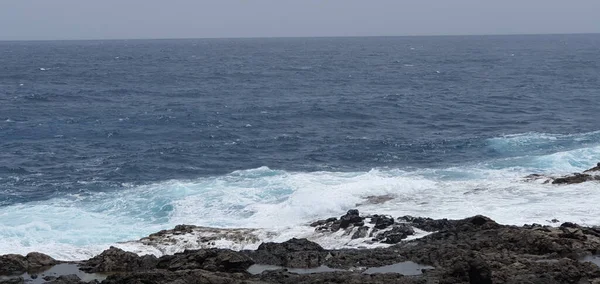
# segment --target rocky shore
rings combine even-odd
[[[571,223],[564,223],[557,227],[537,225],[511,226],[501,225],[484,216],[476,216],[460,220],[438,220],[406,216],[397,218],[380,215],[362,215],[356,210],[351,210],[341,217],[317,221],[312,224],[316,231],[341,231],[391,245],[383,248],[327,250],[316,243],[303,239],[291,239],[282,243],[261,243],[256,250],[238,251],[214,248],[191,250],[159,257],[148,255],[142,256],[113,247],[88,260],[74,263],[61,262],[39,253],[31,253],[26,256],[14,255],[0,255],[0,283],[292,283],[554,283],[600,283],[600,268],[595,262],[595,255],[600,253],[600,228],[584,227]],[[433,233],[417,239],[406,240],[416,229]],[[178,227],[180,234],[186,234],[183,227]]]
[[[434,219],[408,216],[396,217],[378,214],[363,214],[354,209],[341,216],[315,221],[309,224],[316,235],[331,236],[359,245],[363,249],[326,249],[317,243],[304,239],[293,238],[281,243],[261,242],[261,231],[254,229],[222,229],[180,225],[171,230],[163,230],[136,242],[155,249],[162,256],[140,255],[113,247],[88,260],[76,262],[58,261],[44,254],[33,252],[26,255],[0,255],[0,283],[52,283],[59,284],[82,283],[224,283],[417,283],[421,284],[466,283],[545,283],[600,283],[600,227],[588,227],[552,220],[556,227],[533,224],[518,226],[501,225],[487,217],[480,215],[460,220]],[[596,167],[580,173],[559,177],[531,175],[526,178],[561,185],[600,180],[600,163]],[[371,197],[370,203],[385,202],[388,197]],[[235,250],[210,247],[228,243]],[[242,249],[255,244],[257,249]],[[179,253],[173,247],[186,249]]]

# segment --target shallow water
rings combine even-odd
[[[362,273],[366,274],[387,273],[396,273],[401,274],[407,276],[414,276],[423,274],[423,270],[427,270],[434,269],[434,267],[425,265],[421,265],[410,261],[405,261],[407,262],[402,262],[390,265],[378,267],[369,268]]]

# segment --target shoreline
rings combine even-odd
[[[600,262],[596,257],[600,252],[600,227],[585,227],[566,222],[557,227],[535,224],[520,226],[501,225],[482,215],[459,220],[435,219],[407,216],[395,218],[383,215],[362,215],[356,210],[351,210],[341,217],[316,221],[312,224],[316,231],[341,232],[348,235],[365,233],[364,224],[373,224],[370,234],[373,242],[389,243],[387,247],[355,249],[327,249],[309,240],[292,238],[284,243],[262,243],[254,250],[235,250],[212,248],[190,250],[158,257],[150,255],[142,256],[113,247],[90,259],[76,262],[57,261],[41,253],[31,253],[26,256],[12,255],[0,255],[0,283],[294,283],[336,282],[341,283],[600,283]],[[159,236],[167,241],[173,237],[192,233],[193,226],[180,226],[153,234],[155,241]],[[416,229],[433,231],[418,239],[406,240]]]
[[[502,225],[483,215],[455,220],[405,216],[395,217],[383,214],[362,215],[356,208],[341,216],[318,220],[308,224],[315,236],[351,245],[352,248],[325,248],[318,243],[298,236],[291,236],[283,242],[264,242],[258,229],[223,229],[181,224],[170,230],[162,230],[136,241],[160,252],[159,256],[131,252],[113,246],[90,259],[79,261],[58,261],[45,254],[32,252],[25,256],[13,254],[0,255],[0,283],[158,283],[329,283],[579,283],[600,283],[600,226],[587,227],[568,222],[555,226],[528,224],[520,226]],[[560,185],[599,181],[600,163],[595,167],[583,172],[559,177],[532,175],[525,177],[526,181],[550,183]],[[374,196],[366,199],[377,205],[391,200],[391,196]],[[237,250],[216,248],[225,245],[240,245]],[[560,221],[554,219],[548,222],[558,225]]]

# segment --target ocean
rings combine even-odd
[[[340,215],[355,207],[362,212],[458,219],[482,213],[503,224],[548,223],[552,219],[600,226],[599,183],[560,186],[525,181],[522,177],[534,173],[558,175],[585,170],[600,161],[600,35],[574,35],[316,38],[141,40],[0,42],[0,254],[39,251],[63,260],[85,259],[119,242],[134,240],[181,223],[224,228],[266,228],[289,237],[315,219]],[[389,195],[394,199],[382,204],[365,204],[365,197]]]

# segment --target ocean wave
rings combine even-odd
[[[554,152],[586,147],[593,145],[600,145],[600,131],[594,131],[592,132],[569,134],[558,134],[531,132],[525,133],[506,135],[499,137],[492,138],[487,140],[487,146],[491,149],[502,154],[523,154],[528,155]]]
[[[524,181],[523,177],[534,172],[558,173],[584,170],[600,160],[600,145],[542,155],[500,159],[468,165],[439,169],[391,169],[381,168],[363,172],[294,172],[271,169],[267,167],[236,171],[226,175],[186,180],[174,180],[139,186],[126,186],[120,190],[59,196],[52,199],[11,205],[0,207],[0,219],[5,220],[0,226],[0,254],[40,251],[61,259],[71,260],[86,258],[100,252],[109,245],[138,239],[152,233],[181,224],[187,224],[223,228],[256,228],[279,233],[264,240],[278,240],[284,237],[305,236],[312,230],[306,225],[315,219],[338,216],[349,209],[356,208],[366,213],[389,214],[395,216],[410,215],[437,218],[462,218],[482,213],[504,224],[545,223],[552,218],[589,225],[600,225],[600,211],[596,183],[561,186]],[[393,198],[382,204],[372,204],[365,201],[374,196],[389,196]]]

